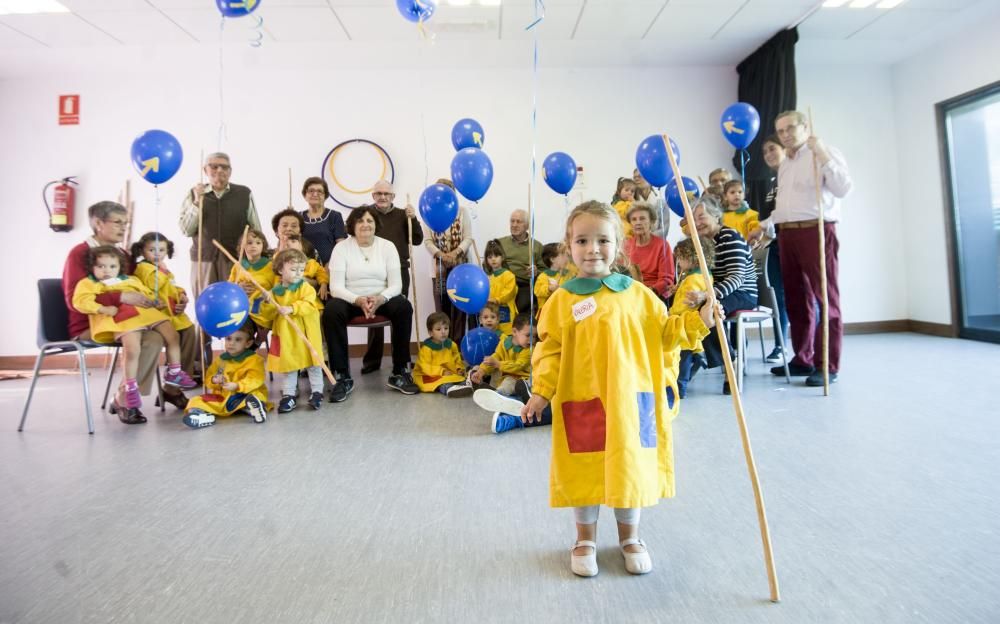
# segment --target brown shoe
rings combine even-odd
[[[182,392],[178,392],[174,393],[164,393],[163,397],[165,402],[174,406],[180,410],[184,410],[188,403],[188,399]],[[158,396],[155,405],[156,407],[160,407],[160,400]]]
[[[146,423],[147,419],[142,414],[139,408],[128,408],[120,406],[116,398],[111,403],[109,410],[112,414],[116,414],[121,422],[129,425]]]

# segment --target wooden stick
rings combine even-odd
[[[722,348],[726,377],[732,390],[732,398],[740,431],[743,448],[754,495],[764,552],[771,602],[778,602],[780,598],[778,584],[765,509],[759,480],[753,455],[739,388],[736,381],[724,328],[724,318],[719,310],[715,309],[716,330],[719,341]],[[705,305],[715,306],[715,301],[712,281],[697,231],[694,227],[694,218],[686,193],[682,190],[679,194],[683,204],[686,221],[691,229],[691,237],[698,259],[699,267],[708,284],[709,301]],[[682,180],[681,173],[676,163],[668,137],[664,135],[666,150],[675,179]]]
[[[200,154],[199,184],[203,192],[199,195],[198,204],[198,225],[196,282],[193,286],[197,292],[198,297],[205,288],[202,262],[203,242],[203,210],[204,186],[204,151],[202,147]],[[203,391],[207,391],[207,384],[208,374],[205,359],[205,335],[199,322],[197,339],[198,347],[198,356],[200,364]],[[209,337],[209,343],[210,349],[212,343]]]
[[[414,326],[418,345],[421,341],[420,334],[420,317],[417,305],[417,293],[415,275],[414,258],[412,244],[412,219],[407,216],[407,244],[409,256],[409,266],[413,299],[413,305],[415,321]],[[410,194],[407,192],[407,206],[411,206]],[[441,278],[440,274],[438,278],[440,283]]]
[[[241,237],[241,243],[239,251],[238,262],[241,264],[244,256],[246,239],[248,232],[249,228],[249,224],[246,224]]]
[[[818,237],[821,287],[822,333],[822,365],[824,396],[829,396],[830,391],[829,374],[829,313],[828,286],[826,269],[825,218],[822,202],[821,181],[819,174],[819,167],[815,152],[811,150],[818,212]],[[814,130],[811,106],[808,110],[810,135],[814,137]]]
[[[130,179],[127,179],[125,183],[124,200],[123,204],[126,208],[128,221],[126,229],[126,233],[124,239],[126,251],[128,250],[131,240],[133,230],[134,204],[131,199],[130,188]]]
[[[217,240],[213,239],[212,242],[219,250],[244,273],[246,277],[267,299],[272,305],[279,306],[269,291],[263,288],[263,286],[245,269],[233,257]],[[336,384],[337,382],[331,371],[325,364],[321,355],[308,339],[302,329],[294,322],[289,319],[289,324],[303,341],[309,349],[313,357],[320,362],[322,369],[332,384]]]
[[[471,246],[476,259],[476,263],[481,266],[482,262],[480,254],[479,254],[475,239],[473,238]]]
[[[288,173],[288,180],[289,196],[288,207],[293,209],[292,194],[292,170],[289,166]]]
[[[700,175],[697,175],[698,179],[702,187],[702,191],[703,190],[708,187],[704,180]]]

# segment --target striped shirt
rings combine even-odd
[[[715,293],[718,299],[722,299],[734,292],[741,290],[757,298],[757,275],[750,250],[744,239],[736,230],[723,226],[714,238],[716,255],[714,268],[712,272]]]

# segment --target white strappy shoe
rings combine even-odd
[[[597,575],[599,571],[597,563],[596,552],[596,542],[588,540],[578,540],[571,549],[571,569],[574,574],[583,577],[592,577]],[[578,547],[591,547],[591,553],[584,555],[577,555],[572,552]]]
[[[638,575],[649,573],[652,569],[652,562],[645,544],[641,539],[635,538],[628,538],[620,543],[621,550],[625,560],[625,568],[629,573]],[[627,552],[625,548],[631,545],[639,545],[644,549],[640,552]]]

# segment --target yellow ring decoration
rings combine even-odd
[[[337,187],[349,193],[360,195],[373,191],[374,185],[366,189],[356,190],[351,189],[343,185],[336,176],[334,169],[334,162],[337,156],[337,152],[348,144],[344,144],[336,148],[330,156],[329,159],[328,169],[331,177]],[[374,145],[369,143],[379,155],[382,163],[382,170],[379,175],[378,180],[384,179],[385,174],[387,170],[387,162],[385,153],[381,149]],[[352,144],[360,143],[362,141],[356,141]]]

